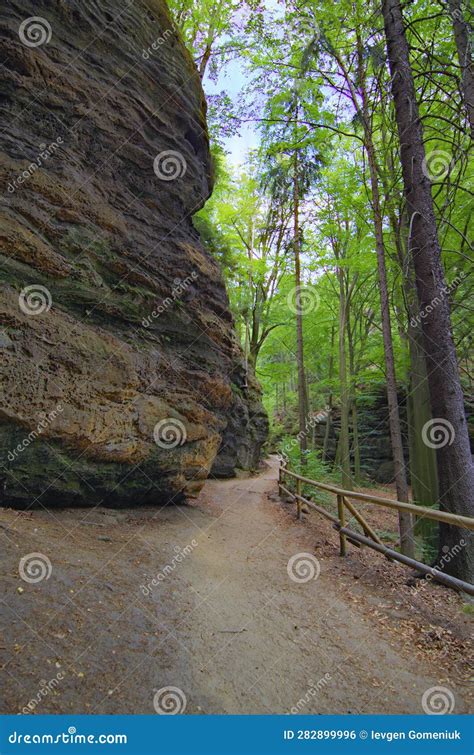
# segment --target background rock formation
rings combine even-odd
[[[6,505],[124,503],[160,502],[196,492],[209,473],[219,447],[222,461],[215,464],[218,473],[232,474],[236,465],[255,466],[266,431],[266,420],[253,379],[250,390],[241,381],[241,354],[235,340],[224,284],[216,263],[202,248],[191,218],[210,194],[212,183],[203,94],[194,65],[179,39],[162,0],[138,0],[130,5],[112,0],[48,0],[44,2],[9,2],[0,26],[3,40],[1,123],[1,177],[4,190],[1,230],[0,350],[5,397],[0,409],[1,504]],[[44,43],[37,44],[38,38],[18,30],[31,15],[42,18]],[[168,162],[153,163],[157,155],[171,150],[175,153]],[[158,422],[165,421],[158,445],[153,436]],[[177,429],[176,438],[168,428],[170,418]]]
[[[394,467],[390,441],[389,416],[386,386],[383,382],[359,387],[357,402],[358,433],[361,468],[362,475],[368,479],[380,484],[386,484],[394,482]],[[308,433],[308,446],[323,452],[328,416],[327,409],[322,408],[313,414]],[[297,435],[297,415],[295,407],[291,407],[285,415],[277,417],[278,429],[271,441],[272,450],[277,451],[282,447],[281,439],[285,435]],[[331,411],[327,447],[327,460],[332,466],[336,461],[341,422],[340,407],[333,407]],[[402,424],[402,436],[405,460],[408,466],[409,456],[408,422],[405,392],[400,390],[398,396],[399,407]],[[474,435],[472,431],[474,424],[474,404],[467,398],[465,405],[466,416],[471,432],[472,448],[474,453]],[[352,437],[352,415],[349,419],[349,428]],[[351,464],[354,465],[354,451],[351,447]]]

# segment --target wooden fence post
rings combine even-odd
[[[297,518],[301,519],[303,503],[331,521],[339,533],[341,558],[346,555],[347,539],[350,543],[365,545],[382,554],[388,559],[397,561],[430,575],[433,579],[470,595],[474,595],[474,585],[444,574],[436,569],[388,548],[363,516],[348,499],[360,501],[415,514],[420,517],[443,522],[474,531],[474,517],[459,515],[410,503],[398,501],[355,491],[348,491],[332,485],[317,482],[291,471],[283,461],[279,464],[278,487],[280,498],[284,494],[297,502]],[[302,485],[308,485],[320,490],[328,491],[337,496],[337,517],[320,506],[302,496]],[[362,527],[366,534],[362,535],[345,526],[345,507]],[[296,493],[286,488],[284,484],[287,478],[296,481]]]
[[[338,494],[337,499],[338,515],[340,526],[343,527],[345,526],[345,512],[343,499],[342,495]],[[342,557],[346,555],[346,536],[341,532],[339,532],[340,542],[340,556]]]

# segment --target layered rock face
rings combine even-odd
[[[394,468],[391,447],[389,420],[389,412],[385,385],[380,385],[372,388],[371,393],[362,394],[358,397],[357,410],[359,443],[361,470],[364,475],[380,484],[386,484],[394,481]],[[341,418],[339,408],[332,410],[328,447],[328,459],[333,463],[336,458],[338,441],[340,432]],[[399,406],[403,430],[402,435],[405,459],[408,466],[408,442],[406,408],[404,395],[399,393]],[[314,427],[314,447],[323,450],[327,419],[322,414]],[[349,420],[350,431],[352,434],[352,416]],[[353,451],[351,457],[353,463]]]
[[[18,506],[111,503],[115,505],[176,500],[198,491],[214,463],[218,472],[233,473],[235,465],[254,466],[267,430],[256,384],[250,390],[241,383],[241,354],[235,340],[224,284],[216,263],[202,248],[191,218],[209,196],[212,184],[204,99],[195,67],[175,31],[163,0],[136,0],[130,4],[112,0],[37,0],[8,3],[2,22],[1,177],[4,198],[1,223],[0,351],[3,395],[0,410],[0,504]]]
[[[387,401],[386,386],[381,383],[361,390],[357,398],[357,411],[358,433],[361,469],[362,474],[380,484],[392,483],[394,479],[394,468],[391,449],[389,421],[389,411]],[[308,445],[320,451],[324,449],[328,418],[330,422],[327,440],[327,460],[332,464],[336,462],[341,423],[340,407],[333,407],[329,417],[327,409],[321,409],[312,415],[308,437]],[[406,411],[406,403],[404,394],[401,390],[398,397],[402,428],[402,435],[405,459],[408,466],[408,423]],[[297,418],[294,412],[290,416],[281,418],[285,433],[297,435]],[[353,429],[352,414],[349,418],[349,429],[352,438]],[[354,454],[351,448],[351,463],[354,464]],[[282,447],[276,442],[276,448]]]

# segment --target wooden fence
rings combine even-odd
[[[421,518],[435,520],[474,531],[474,518],[454,514],[426,507],[359,492],[345,490],[333,485],[317,482],[289,470],[282,460],[279,467],[278,489],[280,497],[283,492],[296,502],[298,518],[301,518],[301,509],[304,504],[332,522],[339,533],[341,557],[345,555],[348,541],[357,546],[365,545],[381,553],[390,560],[395,560],[416,569],[425,574],[430,575],[432,579],[474,596],[474,585],[468,583],[444,573],[435,567],[429,566],[387,547],[364,517],[356,508],[350,499],[406,512]],[[334,494],[337,499],[337,517],[323,507],[302,496],[302,484]],[[361,525],[364,535],[346,527],[346,511]],[[291,491],[285,484],[287,477],[296,481],[296,492]]]

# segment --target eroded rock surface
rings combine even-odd
[[[239,383],[241,354],[235,338],[223,281],[216,263],[203,249],[191,219],[213,189],[205,115],[205,104],[198,76],[161,0],[137,0],[129,5],[115,0],[48,0],[44,2],[8,2],[2,23],[1,178],[4,193],[1,226],[0,349],[3,397],[0,410],[0,500],[3,505],[128,504],[174,500],[197,491],[213,465],[231,475],[235,466],[255,466],[267,424],[253,379],[250,389]],[[25,21],[33,16],[42,19],[41,28],[31,31]]]

